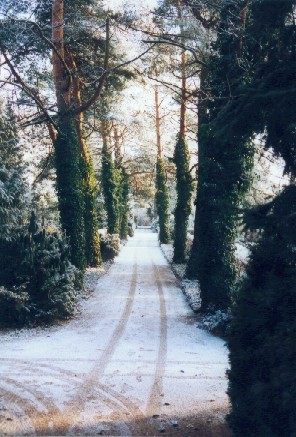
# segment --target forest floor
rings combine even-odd
[[[96,289],[87,300],[82,300],[80,313],[68,322],[47,329],[34,329],[0,333],[0,435],[135,436],[229,437],[229,432],[224,421],[228,408],[226,369],[228,365],[227,350],[222,340],[197,327],[196,316],[192,311],[158,245],[157,236],[148,230],[138,230],[124,247],[107,273],[99,279]]]

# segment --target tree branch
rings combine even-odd
[[[109,72],[108,70],[110,50],[110,19],[111,18],[107,17],[106,22],[106,43],[104,59],[104,71],[99,80],[99,83],[92,97],[79,107],[74,109],[73,113],[76,115],[89,109],[96,101],[100,96],[102,91]]]
[[[10,23],[25,23],[31,25],[36,33],[41,37],[41,39],[45,41],[56,54],[63,66],[67,74],[68,74],[70,78],[72,77],[72,73],[69,69],[65,61],[60,54],[56,47],[50,39],[45,36],[43,31],[41,27],[35,22],[31,20],[23,19],[15,19],[9,16],[6,17],[12,22]]]
[[[9,68],[17,83],[12,83],[14,82],[10,83],[15,86],[19,85],[19,86],[28,96],[34,100],[37,105],[41,110],[44,114],[47,121],[58,131],[58,127],[44,106],[43,103],[35,90],[31,89],[24,81],[18,73],[8,57],[6,53],[5,47],[0,42],[0,51],[1,51],[6,62]]]
[[[183,50],[191,52],[193,55],[196,63],[204,66],[207,67],[207,64],[199,59],[198,58],[194,49],[183,44],[178,42],[173,41],[168,39],[163,39],[165,40],[142,40],[142,42],[149,44],[155,44],[153,45],[160,44],[165,44],[170,45],[183,49]]]

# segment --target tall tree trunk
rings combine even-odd
[[[160,157],[162,156],[161,137],[160,128],[160,120],[161,122],[160,113],[159,94],[159,89],[157,85],[155,87],[155,114],[156,132],[156,136],[157,152],[157,156]]]
[[[186,55],[184,49],[182,52],[182,94],[180,112],[180,131],[178,135],[174,153],[174,162],[176,166],[176,180],[177,202],[174,214],[175,219],[174,234],[174,252],[173,261],[176,263],[184,263],[186,260],[186,255],[187,233],[189,216],[191,211],[192,183],[192,178],[190,172],[190,155],[187,143],[186,142],[186,99],[187,95],[186,84]]]
[[[65,60],[64,33],[64,0],[52,0],[52,41],[55,46],[55,50],[52,51],[53,76],[57,101],[58,111],[60,116],[64,114],[69,109],[70,103],[70,78],[67,73],[61,59]]]
[[[162,157],[161,137],[160,126],[161,119],[160,114],[159,91],[158,86],[155,86],[155,111],[156,133],[157,156],[156,173],[156,190],[155,201],[156,209],[159,221],[159,239],[160,243],[164,244],[168,243],[170,239],[169,224],[169,195],[166,178],[166,172],[164,159]]]
[[[181,94],[182,92],[181,99],[180,120],[180,134],[184,139],[185,141],[186,137],[186,111],[187,91],[187,87],[186,66],[186,51],[182,49],[182,85]]]
[[[181,70],[182,74],[181,93],[180,118],[180,131],[178,135],[174,153],[174,162],[176,166],[176,181],[177,201],[174,213],[175,220],[174,233],[174,252],[173,261],[176,263],[184,263],[186,259],[187,232],[189,216],[191,211],[192,183],[192,179],[190,173],[190,156],[188,146],[186,142],[186,111],[187,89],[186,52],[183,48],[181,55]],[[180,22],[180,26],[181,40],[184,45],[185,42],[184,37],[183,14],[183,5],[182,1],[178,1],[178,15]]]
[[[94,172],[94,168],[92,158],[90,155],[87,143],[83,137],[83,120],[84,116],[82,112],[75,114],[75,125],[81,151],[81,171],[83,178],[83,184],[85,200],[84,220],[85,232],[85,253],[87,265],[94,267],[98,265],[101,261],[100,240],[98,229],[97,192],[97,184]],[[81,97],[81,86],[79,78],[77,75],[77,69],[75,61],[70,53],[68,53],[68,61],[73,73],[73,99],[75,108],[81,107],[82,102]]]
[[[205,81],[210,83],[212,96],[224,97],[204,106],[203,101],[199,102],[198,144],[199,149],[198,168],[198,180],[194,240],[187,270],[188,277],[198,279],[200,284],[202,303],[202,310],[215,309],[227,309],[230,304],[230,296],[236,280],[235,247],[235,239],[237,235],[238,214],[239,206],[248,187],[249,174],[252,163],[253,148],[249,138],[234,134],[232,130],[219,124],[219,116],[229,102],[232,87],[241,79],[242,70],[237,60],[239,56],[241,33],[234,33],[232,17],[237,19],[237,26],[240,31],[244,25],[246,1],[240,3],[234,2],[227,3],[221,12],[221,21],[218,34],[217,49],[220,55],[209,74],[209,79],[206,78],[206,70],[202,69],[200,98],[205,97]],[[224,129],[223,135],[218,131]]]
[[[70,240],[72,262],[82,270],[86,267],[85,252],[85,232],[84,215],[85,201],[83,189],[83,178],[81,170],[81,151],[74,118],[69,111],[70,107],[70,91],[71,79],[62,60],[65,61],[64,35],[64,4],[63,0],[53,0],[52,5],[52,39],[55,49],[52,54],[53,74],[58,111],[58,120],[59,132],[54,143],[57,180],[57,189],[62,228],[66,233]]]

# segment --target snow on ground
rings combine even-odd
[[[189,307],[168,264],[159,248],[156,235],[146,230],[137,230],[134,238],[130,239],[106,274],[99,279],[96,289],[87,300],[82,300],[80,313],[71,321],[46,329],[33,329],[0,334],[0,435],[102,435],[131,436],[158,435],[163,432],[170,436],[225,437],[229,435],[224,419],[228,409],[226,370],[228,365],[228,354],[223,341],[196,327],[196,317]]]

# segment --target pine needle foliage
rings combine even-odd
[[[174,252],[173,261],[176,263],[184,263],[186,259],[185,253],[186,251],[187,235],[188,221],[191,210],[191,201],[193,186],[193,181],[190,172],[190,156],[188,146],[183,136],[180,133],[177,138],[177,141],[174,153],[174,162],[176,166],[176,178],[177,200],[177,204],[174,213],[175,217],[174,240]]]
[[[164,159],[158,156],[156,166],[156,193],[155,197],[156,205],[156,210],[158,215],[159,221],[159,240],[161,244],[168,244],[170,240],[169,225],[169,193],[167,185],[165,165]]]
[[[26,195],[28,188],[25,182],[24,175],[24,169],[23,158],[19,142],[15,119],[12,109],[10,106],[0,109],[0,237],[10,238],[14,231],[23,224],[26,214],[26,207],[28,202]]]

